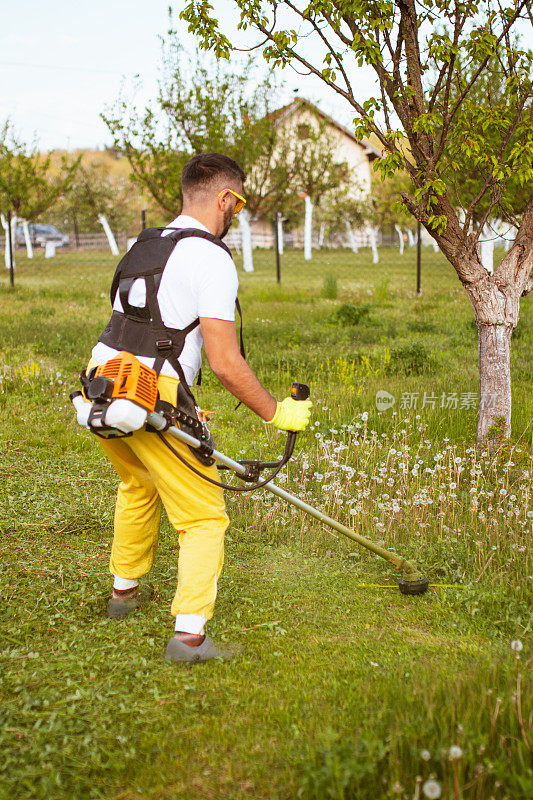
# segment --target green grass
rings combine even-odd
[[[151,582],[154,599],[134,617],[118,623],[104,617],[110,582],[108,567],[116,476],[92,438],[76,426],[68,396],[109,313],[107,294],[115,260],[106,254],[63,254],[46,262],[40,253],[32,264],[18,255],[15,291],[0,274],[0,463],[1,624],[0,798],[151,800],[230,798],[366,800],[422,798],[425,781],[437,780],[444,798],[525,800],[533,795],[531,683],[531,564],[526,547],[531,528],[532,408],[530,369],[532,352],[531,303],[525,299],[513,345],[513,422],[511,442],[499,455],[476,450],[477,345],[472,309],[452,270],[439,254],[423,250],[422,296],[416,298],[414,252],[382,251],[380,265],[372,265],[369,253],[326,252],[305,263],[301,253],[288,251],[282,261],[282,285],[277,287],[272,253],[255,252],[256,272],[240,275],[249,361],[263,381],[277,396],[286,396],[293,379],[310,383],[315,404],[311,429],[302,436],[281,484],[360,532],[419,562],[433,584],[451,584],[414,599],[399,595],[389,566],[281,503],[266,491],[227,500],[231,519],[226,558],[211,635],[242,647],[234,662],[179,669],[166,664],[161,656],[173,626],[169,609],[175,586],[177,537],[165,519]],[[268,429],[224,392],[206,369],[197,395],[202,405],[218,410],[212,428],[220,448],[231,454],[274,456],[282,451],[284,437]],[[397,397],[393,409],[379,414],[374,401],[378,389]],[[418,408],[402,408],[401,395],[417,395]],[[449,760],[452,745],[461,747],[460,759]],[[512,639],[524,643],[521,653],[510,649]]]

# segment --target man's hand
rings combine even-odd
[[[273,419],[276,413],[277,405],[275,398],[265,389],[240,354],[234,323],[230,321],[201,317],[200,321],[206,355],[212,371],[225,387],[237,398],[266,421]]]
[[[299,401],[295,400],[291,397],[288,397],[281,402],[278,402],[276,412],[273,419],[268,422],[281,430],[301,432],[308,426],[310,417],[310,411],[312,404],[311,400]]]

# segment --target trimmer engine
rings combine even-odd
[[[145,425],[148,414],[154,411],[158,395],[156,370],[146,366],[130,353],[122,351],[114,358],[81,377],[84,392],[73,392],[70,397],[76,409],[78,423],[103,437],[126,435],[140,429]]]

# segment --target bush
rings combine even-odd
[[[400,345],[391,351],[391,360],[389,370],[394,373],[401,372],[407,375],[419,375],[426,371],[434,365],[434,360],[424,344],[417,342]]]
[[[365,317],[369,315],[370,310],[370,306],[366,305],[361,305],[357,306],[352,303],[344,303],[336,309],[330,317],[330,321],[334,324],[345,326],[353,326],[358,324]]]

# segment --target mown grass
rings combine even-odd
[[[315,404],[312,429],[302,436],[282,484],[339,519],[421,564],[435,587],[419,599],[400,596],[388,566],[263,493],[228,499],[231,525],[212,636],[242,646],[231,663],[176,670],[161,657],[173,624],[168,610],[175,585],[177,540],[165,520],[157,560],[149,579],[154,599],[134,617],[118,623],[104,617],[110,582],[108,562],[116,478],[94,440],[76,427],[67,397],[108,315],[107,292],[115,261],[107,254],[62,254],[53,260],[19,258],[14,293],[0,275],[1,548],[0,600],[2,604],[1,665],[0,798],[147,798],[293,798],[349,800],[431,797],[437,783],[444,798],[529,798],[533,793],[530,667],[531,564],[527,548],[531,522],[531,305],[525,300],[513,347],[513,430],[510,445],[499,455],[475,450],[477,351],[472,311],[452,271],[442,257],[424,249],[423,295],[416,298],[414,255],[382,251],[380,265],[372,266],[368,253],[323,253],[307,265],[299,253],[288,251],[282,262],[282,287],[276,287],[272,253],[255,253],[256,273],[240,276],[249,360],[269,389],[284,397],[293,379],[310,383]],[[197,394],[204,406],[218,409],[213,428],[219,446],[232,455],[279,454],[284,439],[234,403],[206,370]],[[378,414],[374,396],[381,389],[397,397],[392,410]],[[417,395],[418,408],[402,408],[402,395]],[[440,406],[454,392],[458,408]]]

